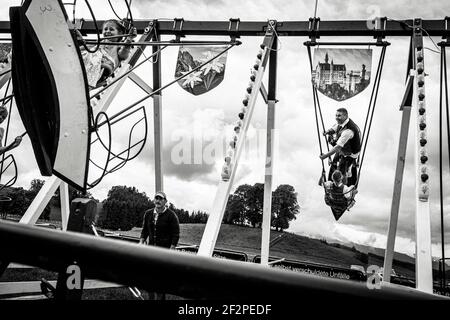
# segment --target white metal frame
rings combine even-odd
[[[274,38],[273,26],[269,23],[263,43],[264,47],[261,57],[261,63],[256,71],[255,79],[250,96],[248,100],[248,110],[243,121],[243,125],[240,131],[236,145],[234,155],[231,162],[231,174],[229,180],[225,181],[220,181],[213,201],[213,205],[198,249],[198,255],[211,257],[213,253],[226,207],[226,206],[233,183],[239,160],[245,142],[246,136],[255,106],[257,97],[260,91],[262,84],[262,80],[266,67]],[[270,195],[264,205],[265,210],[270,203],[271,193],[271,178],[266,176],[267,183],[265,186],[265,194],[267,191]],[[264,230],[264,237],[270,232],[270,205],[269,207],[269,219],[266,218],[263,222],[269,221],[269,230]],[[268,119],[268,134],[271,134],[272,130],[269,130],[269,126],[273,126],[274,113],[272,119]],[[274,111],[274,103],[269,105],[269,115],[272,106],[273,113]],[[268,139],[268,146],[272,144],[272,139]]]
[[[391,274],[400,201],[406,153],[406,149],[411,110],[411,106],[415,111],[416,115],[413,122],[415,126],[415,156],[414,160],[416,177],[415,184],[415,219],[416,241],[416,288],[421,291],[432,293],[433,289],[432,261],[431,248],[431,230],[429,196],[429,181],[422,181],[421,176],[424,173],[428,173],[427,165],[421,163],[420,158],[422,154],[426,153],[426,146],[421,146],[420,139],[426,137],[426,129],[420,129],[419,122],[426,123],[424,115],[419,115],[419,108],[425,108],[425,84],[419,85],[419,75],[425,75],[424,66],[424,58],[423,37],[420,19],[414,19],[415,26],[412,38],[410,56],[410,67],[412,68],[407,83],[406,89],[401,108],[402,112],[402,120],[393,195],[388,233],[387,244],[384,261],[383,282],[389,283],[391,279]],[[412,106],[405,105],[407,98],[412,92]],[[423,98],[419,98],[419,94],[423,94]]]

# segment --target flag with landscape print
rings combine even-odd
[[[183,89],[195,95],[200,95],[209,91],[215,88],[222,82],[224,78],[227,55],[227,52],[226,52],[210,62],[206,63],[224,50],[224,46],[216,47],[199,46],[193,47],[188,47],[180,46],[176,67],[175,77],[178,78],[184,75],[189,74],[178,81],[178,83]],[[195,72],[191,71],[198,68]]]

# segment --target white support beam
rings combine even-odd
[[[20,223],[28,224],[32,225],[35,224],[57,189],[61,183],[61,179],[53,175],[46,181],[19,222]]]
[[[383,281],[390,282],[390,279],[395,249],[395,243],[398,219],[402,188],[403,177],[405,164],[408,135],[411,111],[411,107],[404,106],[402,113],[402,118],[399,143],[397,161],[395,175],[393,195],[391,205],[391,209],[388,232],[384,263]]]
[[[268,94],[266,89],[263,83],[262,83],[260,88],[260,92],[262,97],[266,104],[268,104]]]
[[[233,184],[239,161],[246,138],[247,133],[261,85],[263,76],[267,65],[269,48],[272,46],[273,36],[268,27],[269,36],[266,32],[265,42],[264,40],[265,45],[261,55],[261,64],[257,69],[257,71],[250,96],[248,100],[248,110],[245,116],[242,127],[240,130],[239,137],[236,143],[234,155],[231,161],[231,172],[229,180],[221,180],[219,183],[209,216],[205,228],[200,245],[199,246],[198,255],[211,257],[216,243],[229,195]]]
[[[162,139],[163,135],[162,128],[162,96],[159,94],[153,95],[154,107],[153,113],[154,117],[154,151],[155,159],[154,157],[155,165],[155,191],[162,191],[164,187],[163,180],[162,157],[163,159],[162,148],[163,141]]]
[[[131,81],[132,81],[139,87],[148,94],[151,94],[153,91],[153,89],[140,77],[135,73],[134,72],[130,72],[130,73],[128,76]]]
[[[429,201],[424,202],[416,199],[416,207],[417,205],[416,214],[416,288],[421,291],[429,293],[433,293],[432,263],[431,252],[431,231],[430,220]]]
[[[61,180],[60,189],[60,196],[61,212],[62,230],[67,232],[67,228],[70,211],[70,210],[69,189],[68,184],[62,181]]]
[[[276,101],[270,100],[268,102],[267,125],[266,157],[265,168],[264,200],[263,205],[262,233],[261,252],[261,264],[268,266],[269,264],[270,237],[272,196],[273,169],[274,161],[274,149],[275,129],[274,131],[275,123],[275,107]]]
[[[415,202],[416,202],[415,218],[416,232],[416,288],[421,291],[432,293],[433,291],[432,265],[431,244],[431,233],[430,210],[429,199],[428,195],[429,191],[429,184],[421,182],[421,174],[420,153],[421,145],[420,147],[419,125],[418,116],[414,117],[416,139],[415,146],[416,190]],[[416,114],[418,115],[417,107],[418,107],[416,102],[415,107]],[[414,94],[417,96],[417,89]]]
[[[159,190],[163,191],[163,184],[162,161],[162,96],[159,94],[153,96],[154,102],[153,106],[154,106],[154,137],[155,169],[155,191]],[[131,81],[132,81],[140,88],[148,94],[152,94],[153,90],[143,79],[133,72],[131,72],[128,76]]]
[[[199,248],[198,255],[207,256],[212,256],[218,235],[228,199],[237,169],[239,159],[245,142],[246,136],[252,116],[264,72],[265,66],[261,66],[259,69],[248,104],[248,111],[245,117],[244,123],[237,142],[235,154],[232,161],[232,169],[230,179],[227,181],[220,180],[213,203]],[[267,54],[267,47],[265,50],[265,54]]]
[[[430,215],[429,192],[430,188],[429,183],[429,170],[427,161],[423,162],[420,161],[421,155],[426,153],[428,141],[426,123],[426,106],[424,52],[421,19],[414,19],[413,58],[414,67],[416,72],[415,87],[413,98],[415,113],[414,121],[415,127],[415,157],[414,161],[416,170],[415,196],[416,208],[415,212],[416,232],[416,289],[429,293],[433,292],[432,262],[431,241],[431,226]]]
[[[406,84],[405,93],[400,106],[400,110],[402,111],[402,116],[399,142],[394,184],[393,196],[392,197],[390,218],[388,232],[383,271],[383,282],[390,282],[392,266],[395,249],[395,243],[398,219],[402,188],[408,138],[409,127],[411,114],[411,106],[406,105],[407,98],[413,89],[414,76],[411,74]]]

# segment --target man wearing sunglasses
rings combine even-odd
[[[167,198],[165,192],[159,191],[155,193],[154,201],[155,207],[150,209],[145,212],[142,230],[139,243],[145,243],[148,237],[147,243],[150,245],[154,245],[167,248],[174,249],[178,243],[179,237],[179,221],[177,215],[166,206]]]

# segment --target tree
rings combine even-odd
[[[179,223],[189,223],[190,221],[189,213],[187,210],[181,209],[176,208],[172,203],[169,203],[169,209],[173,211],[177,216],[179,220]]]
[[[30,192],[30,195],[34,195],[33,198],[35,197],[45,183],[45,181],[40,179],[33,179],[30,184],[30,187],[28,191]]]
[[[27,193],[28,200],[29,198],[30,200],[30,205],[34,199],[45,183],[45,181],[40,179],[33,179],[30,184],[30,187]],[[42,219],[46,220],[50,220],[51,207],[52,203],[54,205],[56,201],[55,196],[52,196],[51,200],[49,202],[44,209],[40,217]]]
[[[208,218],[208,214],[206,212],[198,211],[192,211],[192,212],[189,218],[189,223],[206,223]]]
[[[74,199],[79,198],[92,199],[98,202],[98,200],[93,197],[91,193],[87,191],[88,192],[84,193],[69,185],[68,187],[69,203],[73,203],[72,202]],[[60,192],[60,188],[57,188],[57,189],[53,198],[53,205],[59,208],[61,207]]]
[[[5,187],[1,192],[1,196],[4,201],[0,201],[0,210],[2,218],[5,220],[8,214],[22,216],[28,207],[31,203],[31,201],[27,195],[27,191],[20,187],[18,188],[9,187]],[[9,201],[7,200],[12,199]]]
[[[263,203],[264,189],[264,185],[260,183],[256,183],[253,187],[247,184],[241,185],[234,191],[234,196],[242,201],[243,209],[243,218],[239,217],[243,223],[248,223],[255,227],[262,221]],[[229,220],[233,222],[233,219]]]
[[[262,220],[263,213],[264,195],[264,184],[260,183],[255,183],[251,190],[249,194],[248,205],[249,203],[247,218],[250,223],[254,227],[261,224]]]
[[[249,224],[254,227],[259,226],[262,221],[264,198],[264,185],[261,183],[257,183],[252,186],[245,184],[238,187],[233,194],[229,196],[224,216],[223,223],[240,224]],[[289,222],[293,220],[299,212],[300,208],[297,202],[297,194],[292,186],[286,184],[278,186],[276,190],[272,193],[271,222],[271,226],[275,228],[279,231],[286,230],[289,226]]]
[[[109,190],[107,198],[103,202],[103,208],[105,211],[105,218],[102,223],[102,227],[114,230],[120,229],[123,230],[129,230],[135,226],[141,226],[143,218],[144,212],[154,205],[152,201],[147,197],[145,193],[140,193],[135,187],[119,186],[114,186]]]
[[[0,200],[10,198],[10,201],[0,201],[0,213],[1,217],[6,218],[7,214],[22,216],[26,211],[45,183],[45,181],[40,179],[33,179],[30,183],[30,187],[27,191],[20,187],[6,187],[0,190]],[[58,187],[55,193],[41,214],[40,218],[46,220],[50,220],[51,206],[60,207],[60,190]],[[92,195],[88,192],[85,195],[70,186],[69,187],[69,199],[70,203],[74,198],[88,198],[93,199]]]
[[[10,198],[10,201],[0,201],[0,211],[3,218],[6,218],[7,214],[14,215],[22,216],[26,211],[46,181],[38,179],[33,179],[30,184],[30,188],[26,190],[21,187],[6,187],[1,190],[1,197],[6,199]],[[41,218],[48,220],[50,215],[50,207],[48,204],[44,209]]]
[[[272,194],[272,213],[271,226],[275,228],[278,231],[286,230],[289,226],[289,222],[296,218],[296,216],[300,211],[300,207],[297,201],[297,194],[293,186],[286,184],[282,185],[279,185],[276,190]]]
[[[245,215],[246,210],[245,209],[245,202],[244,198],[235,194],[229,196],[224,216],[223,223],[228,224],[235,224],[244,225],[246,220]]]

